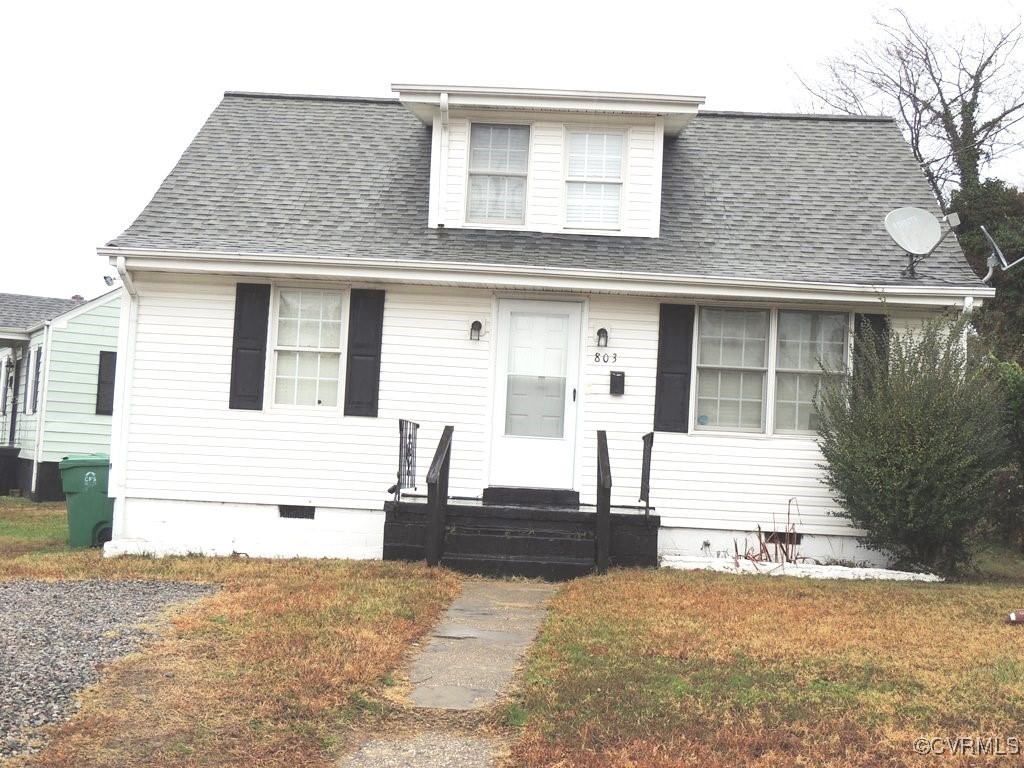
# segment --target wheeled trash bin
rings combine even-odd
[[[63,490],[66,495],[70,546],[76,548],[100,546],[111,539],[113,510],[113,500],[107,496],[110,463],[108,454],[75,454],[65,457],[59,464]]]

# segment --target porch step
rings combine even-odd
[[[544,556],[536,557],[516,557],[497,555],[451,555],[447,553],[442,557],[441,565],[463,573],[492,576],[516,576],[528,578],[539,578],[551,581],[567,580],[591,574],[595,568],[593,557],[583,558]]]
[[[568,534],[520,530],[484,529],[454,526],[447,529],[445,543],[445,554],[453,556],[504,556],[516,558],[555,557],[579,558],[592,563],[595,555],[595,543],[593,537]]]
[[[463,572],[490,575],[516,575],[554,580],[573,578],[593,572],[595,559],[595,512],[563,507],[532,507],[516,505],[486,505],[466,503],[450,503],[447,510],[442,564]],[[657,566],[657,535],[660,520],[656,515],[647,520],[640,514],[611,513],[611,561],[614,566]],[[403,501],[385,504],[384,559],[423,560],[425,556],[426,504]]]
[[[533,507],[579,508],[579,492],[571,490],[545,489],[521,487],[488,487],[483,490],[482,499],[484,505],[512,505]]]

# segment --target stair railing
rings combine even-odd
[[[416,464],[417,436],[419,424],[405,419],[399,419],[399,432],[400,436],[397,478],[396,484],[390,488],[389,492],[394,494],[396,502],[401,501],[401,490],[411,488],[416,490]]]
[[[448,424],[444,429],[427,474],[428,497],[426,527],[425,558],[428,565],[433,566],[438,565],[443,557],[448,497],[449,476],[452,440],[454,427]]]
[[[644,502],[645,523],[649,529],[650,526],[650,477],[652,454],[654,437],[654,433],[650,432],[642,437],[643,447],[642,468],[639,500]]]
[[[596,569],[599,574],[605,574],[608,569],[610,554],[610,516],[612,480],[608,450],[606,431],[600,429],[597,433],[598,441],[597,472],[597,502],[595,526],[595,559]]]

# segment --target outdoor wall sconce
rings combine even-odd
[[[474,341],[479,341],[481,337],[482,327],[481,321],[477,320],[472,322],[470,329],[470,339]]]
[[[597,347],[608,347],[608,331],[604,328],[600,328],[597,332]]]

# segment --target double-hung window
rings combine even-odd
[[[696,429],[791,434],[814,434],[818,427],[818,415],[814,401],[824,375],[820,366],[838,372],[845,370],[849,352],[849,314],[842,312],[820,312],[800,310],[756,310],[704,307],[699,312],[697,366]],[[772,346],[775,355],[768,355]]]
[[[276,337],[274,349],[274,404],[282,405],[337,407],[342,343],[342,312],[343,296],[342,292],[311,289],[281,288],[277,294]]]
[[[780,310],[778,317],[778,333],[776,363],[775,431],[783,433],[814,433],[818,427],[818,414],[814,404],[814,398],[822,379],[821,364],[829,371],[844,371],[847,353],[849,317],[848,313],[832,313]]]
[[[467,215],[467,222],[509,225],[523,224],[525,220],[527,168],[530,136],[530,127],[526,125],[503,125],[475,123],[471,126]]]
[[[567,227],[618,229],[620,222],[625,136],[622,131],[597,131],[570,129],[567,138],[567,166],[565,223]]]
[[[700,313],[697,370],[697,398],[696,429],[720,428],[754,432],[764,431],[765,415],[764,405],[768,359],[769,312],[765,310],[748,310],[717,308],[703,308]]]

